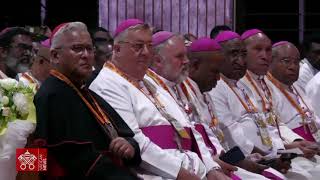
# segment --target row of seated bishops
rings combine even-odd
[[[317,179],[320,174],[319,158],[320,126],[320,108],[317,102],[320,95],[320,82],[318,72],[320,68],[319,49],[320,45],[316,35],[306,39],[304,49],[300,51],[293,43],[286,41],[272,42],[266,33],[258,29],[250,29],[240,34],[227,28],[211,33],[211,37],[196,37],[191,34],[184,35],[162,30],[155,31],[150,25],[138,19],[127,19],[119,24],[111,37],[108,31],[99,28],[93,32],[82,22],[72,22],[62,23],[54,29],[46,40],[34,43],[30,33],[19,27],[5,29],[0,33],[1,79],[15,78],[27,86],[35,87],[34,105],[37,119],[27,134],[18,133],[18,126],[8,126],[7,133],[15,134],[14,138],[28,138],[26,147],[39,147],[48,149],[48,171],[28,177],[23,173],[18,174],[19,179],[63,179],[67,178],[96,179],[206,179],[214,180],[237,179]],[[8,173],[8,179],[15,177],[16,173]]]

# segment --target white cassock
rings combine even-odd
[[[320,116],[320,106],[319,102],[320,96],[320,73],[317,73],[308,83],[306,87],[306,94],[310,101],[312,107],[313,107],[315,113],[319,118]]]
[[[268,87],[264,87],[269,89],[264,90],[263,89],[263,80],[266,84],[266,77],[264,76],[259,76],[248,70],[246,76],[245,76],[241,79],[240,79],[239,83],[249,92],[253,92],[248,94],[255,104],[255,105],[260,112],[264,112],[266,116],[268,117],[271,116],[271,112],[265,112],[265,110],[266,108],[268,109],[270,110],[274,107],[271,107],[273,103],[272,94],[271,98],[266,96],[268,96],[267,90],[271,93],[271,91]],[[279,124],[279,128],[283,142],[284,143],[292,143],[294,140],[299,139],[303,139],[302,137],[295,133],[285,124],[280,122]],[[278,130],[275,124],[276,123],[269,123],[269,124],[268,128],[276,134],[278,133]],[[264,109],[264,105],[265,103],[267,107],[265,108]],[[260,92],[257,92],[255,88],[258,88],[256,89]]]
[[[160,89],[162,89],[158,91],[164,93],[169,97],[173,99],[184,113],[186,117],[193,125],[202,124],[210,141],[214,147],[214,153],[210,146],[208,147],[212,155],[220,155],[221,151],[225,151],[225,150],[220,143],[218,139],[209,126],[211,116],[208,110],[205,111],[201,108],[207,108],[203,100],[199,101],[198,102],[198,98],[203,98],[203,97],[196,83],[190,79],[187,80],[192,83],[196,92],[194,94],[188,85],[185,84],[186,90],[189,92],[184,92],[181,88],[181,84],[177,84],[166,79],[158,75],[152,71],[153,75],[144,77],[147,79]],[[268,179],[264,177],[264,176],[250,172],[238,167],[238,170],[233,173],[242,179],[251,180],[259,180]],[[191,111],[197,111],[200,113],[189,113],[188,109],[191,105],[185,93],[191,96],[193,102],[197,103],[193,108],[198,108]],[[283,177],[278,173],[274,173],[275,170],[270,170],[270,172],[276,174],[280,177]],[[152,76],[156,76],[157,77],[149,78]],[[208,122],[202,122],[206,120]],[[200,120],[200,115],[201,117],[202,120]]]
[[[218,118],[219,119],[227,141],[228,141],[230,147],[238,145],[244,152],[251,153],[253,149],[253,146],[255,146],[263,150],[272,154],[275,154],[278,149],[284,149],[284,146],[278,134],[273,131],[268,130],[270,136],[272,140],[272,149],[262,143],[261,138],[258,134],[259,134],[259,130],[251,116],[247,113],[246,109],[242,106],[238,98],[228,85],[221,79],[217,84],[216,88],[212,89],[209,93],[212,100],[215,105]],[[309,171],[308,173],[295,162],[291,163],[292,168],[285,176],[289,179],[310,179],[312,176]],[[238,83],[230,79],[226,79],[231,85],[239,87],[245,89],[242,85],[242,83]],[[246,146],[241,142],[248,141],[252,146]],[[249,97],[252,97],[252,92],[246,90]],[[238,89],[237,88],[239,95],[243,94]]]
[[[272,83],[269,79],[265,78],[266,82],[268,86],[271,91],[273,101],[273,105],[277,112],[277,114],[282,123],[286,124],[290,129],[294,129],[298,128],[303,129],[301,124],[302,122],[302,118],[300,114],[297,109],[293,107],[293,106],[289,101],[287,97]],[[301,167],[304,171],[308,171],[312,176],[313,177],[309,179],[317,179],[320,175],[320,170],[319,163],[320,158],[317,154],[312,160],[309,160],[305,158],[301,157],[296,158],[292,160],[292,164],[298,163],[296,164]],[[312,107],[309,104],[308,98],[305,96],[302,90],[296,87],[295,91],[296,89],[303,99],[303,100],[306,104],[303,103],[299,103],[297,102],[302,100],[300,99],[301,100],[296,99],[298,98],[295,94],[290,91],[288,91],[289,87],[283,84],[281,84],[286,92],[291,96],[294,101],[295,101],[303,107],[306,108],[306,105],[307,104],[310,109]],[[316,117],[318,122],[319,118]]]
[[[176,179],[181,166],[196,174],[203,179],[205,178],[207,170],[219,166],[219,165],[209,158],[211,155],[203,145],[199,143],[198,145],[201,149],[201,153],[204,163],[203,163],[196,153],[189,151],[180,152],[178,149],[163,149],[151,141],[141,130],[145,128],[171,124],[165,119],[148,97],[147,97],[137,88],[124,78],[110,69],[104,67],[96,78],[92,83],[89,88],[106,100],[116,110],[129,126],[135,134],[134,138],[139,143],[141,151],[142,162],[138,171],[140,177],[144,179]],[[183,115],[175,103],[170,99],[163,95],[163,93],[158,93],[158,96],[164,106],[166,111],[178,120],[181,125],[185,127],[190,127],[190,123],[186,121]],[[201,138],[194,133],[197,142],[201,142]],[[163,134],[159,133],[159,137],[163,137]]]
[[[40,87],[41,83],[41,82],[36,79],[30,72],[26,72],[24,73],[18,73],[16,77],[16,78],[19,82],[23,83],[23,85],[31,87],[30,85],[35,86],[37,90]]]
[[[221,144],[216,134],[216,129],[212,129],[215,127],[210,127],[211,125],[212,116],[212,112],[215,117],[215,108],[211,98],[209,94],[207,93],[202,94],[197,84],[192,79],[188,78],[188,80],[193,88],[191,89],[186,82],[186,80],[184,83],[187,88],[189,94],[191,98],[192,103],[195,105],[196,110],[200,112],[194,116],[194,122],[199,122],[204,126],[209,138],[216,148],[218,155],[220,155],[221,151],[225,151],[225,152],[229,150],[229,147],[226,141],[222,141]],[[245,180],[250,180],[267,179],[267,178],[261,175],[250,172],[238,167],[237,166],[238,170],[234,172],[235,174]],[[270,172],[271,172],[279,177],[285,179],[282,174],[271,168],[270,168],[266,170]],[[179,89],[182,93],[181,87],[180,86]]]
[[[289,128],[293,130],[297,128],[302,127],[303,118],[302,117],[298,110],[292,105],[287,97],[282,93],[278,87],[268,79],[266,77],[266,82],[268,86],[271,90],[275,108],[279,117],[282,122],[282,123],[286,124]],[[281,86],[288,94],[295,103],[297,105],[303,109],[304,111],[310,110],[310,114],[309,111],[308,111],[308,115],[312,116],[313,112],[313,108],[308,98],[303,91],[294,85],[292,90],[289,90],[289,86],[283,84],[278,81],[276,82],[279,82]],[[312,117],[315,118],[315,122],[319,128],[319,119],[316,115]]]
[[[252,153],[253,148],[255,146],[266,152],[273,152],[279,149],[284,149],[283,144],[276,143],[273,140],[273,148],[271,149],[270,147],[263,144],[259,135],[258,136],[259,130],[257,126],[251,116],[242,105],[238,98],[228,85],[222,80],[219,80],[216,87],[209,92],[211,98],[214,104],[216,109],[217,117],[220,121],[221,127],[224,133],[230,147],[239,146],[246,156]],[[236,81],[228,79],[226,80],[230,81],[230,85],[236,86]],[[238,92],[239,95],[243,95],[240,89],[235,88]],[[270,136],[273,134],[269,134]]]
[[[299,76],[298,80],[293,84],[297,85],[295,86],[301,88],[305,93],[306,91],[306,89],[305,89],[308,83],[319,71],[311,65],[309,61],[305,58],[302,61],[301,59],[300,65]]]

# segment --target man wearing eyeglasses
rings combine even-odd
[[[113,40],[110,34],[109,35],[109,31],[101,27],[97,27],[99,28],[92,29],[90,32],[90,35],[92,39],[95,49],[95,57],[94,70],[91,77],[88,79],[87,84],[91,84],[91,83],[96,77],[99,73],[100,71],[103,67],[104,63],[110,60],[111,60],[112,54],[113,44]]]
[[[272,63],[271,61],[269,72],[265,78],[267,87],[270,89],[272,97],[272,106],[277,117],[277,120],[281,127],[285,125],[298,135],[296,139],[290,140],[288,137],[288,132],[280,128],[280,132],[279,136],[285,137],[284,145],[286,149],[298,148],[302,151],[305,158],[299,157],[292,159],[292,172],[312,175],[307,179],[316,179],[319,173],[319,156],[315,155],[319,152],[319,146],[313,142],[319,142],[319,132],[318,127],[319,118],[315,115],[312,107],[303,91],[293,84],[298,79],[299,73],[300,54],[297,48],[291,43],[286,41],[282,41],[277,43],[273,44],[272,49]],[[300,169],[297,169],[298,165]]]
[[[26,72],[30,67],[31,63],[31,59],[33,55],[32,50],[33,49],[32,42],[32,38],[30,33],[24,29],[20,27],[14,27],[12,28],[8,28],[2,31],[0,35],[0,49],[2,53],[2,59],[3,59],[1,63],[4,64],[3,67],[2,71],[8,76],[12,78],[15,78],[16,74],[22,72]]]
[[[54,68],[47,79],[41,86],[35,97],[34,101],[37,112],[37,125],[35,133],[35,144],[48,148],[48,171],[47,175],[57,177],[62,176],[74,179],[137,179],[135,173],[130,169],[139,165],[141,161],[139,145],[133,138],[134,134],[123,120],[110,105],[96,94],[86,88],[85,84],[86,80],[92,73],[92,67],[94,60],[94,50],[86,25],[80,22],[70,22],[59,26],[52,32],[51,42],[50,57]]]
[[[201,142],[201,136],[198,140],[185,118],[178,106],[170,97],[158,92],[158,89],[144,78],[147,71],[153,61],[153,57],[152,32],[149,26],[140,20],[136,19],[128,19],[119,24],[115,32],[113,54],[111,61],[107,62],[97,77],[91,84],[89,88],[102,97],[120,114],[129,126],[135,133],[134,139],[139,143],[141,151],[142,162],[138,170],[138,175],[143,179],[176,179],[191,180],[206,179],[207,174],[213,171],[214,163],[212,159],[206,159],[206,164],[200,160],[206,156],[200,156],[200,153],[205,152],[210,156],[209,151],[205,148],[196,152],[196,145],[195,140]]]
[[[271,41],[267,35],[262,31],[258,29],[251,29],[244,32],[241,37],[246,47],[247,51],[247,55],[245,59],[248,69],[245,75],[239,82],[251,92],[253,92],[249,94],[254,101],[255,105],[259,112],[263,112],[268,123],[271,127],[275,127],[275,120],[274,118],[276,113],[273,106],[274,105],[273,100],[270,89],[266,84],[266,75],[270,66],[272,59],[272,45]],[[279,128],[280,132],[284,132],[281,135],[285,142],[290,143],[297,139],[302,139],[300,136],[290,130],[287,126],[280,124]]]
[[[113,40],[110,34],[109,35],[109,31],[101,27],[98,27],[98,28],[91,30],[90,34],[93,41],[93,43],[96,49],[95,54],[95,63],[94,68],[99,72],[105,62],[111,59],[112,52]]]

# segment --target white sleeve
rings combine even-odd
[[[175,179],[177,176],[182,164],[182,160],[157,146],[157,145],[150,141],[150,139],[143,134],[140,128],[137,120],[133,111],[133,105],[128,91],[117,82],[110,80],[106,85],[106,80],[102,81],[97,81],[97,78],[90,86],[89,88],[100,96],[110,104],[119,114],[132,130],[135,134],[134,139],[138,142],[140,147],[141,153],[142,162],[140,166],[142,169],[146,169],[148,172],[170,179]]]
[[[244,154],[246,156],[252,153],[254,146],[254,144],[246,138],[245,137],[245,133],[241,125],[238,121],[240,117],[236,117],[232,114],[230,105],[228,103],[228,96],[226,92],[228,92],[227,90],[223,90],[223,92],[218,91],[216,88],[209,92],[212,101],[216,108],[217,119],[218,118],[220,122],[220,126],[225,136],[225,138],[230,148],[234,147],[235,146],[239,146],[242,151]]]
[[[295,140],[300,139],[304,139],[304,138],[294,132],[288,127],[284,124],[282,123],[278,125],[280,126],[279,127],[281,135],[285,142],[285,144],[290,143],[291,143]]]
[[[320,117],[320,107],[319,103],[320,95],[320,73],[317,74],[317,75],[310,80],[306,87],[306,93],[308,98],[309,98],[314,111],[317,116]]]

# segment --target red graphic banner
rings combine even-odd
[[[16,149],[16,170],[19,171],[29,171],[34,172],[43,171],[47,171],[47,149],[43,148],[23,148],[19,149]]]

